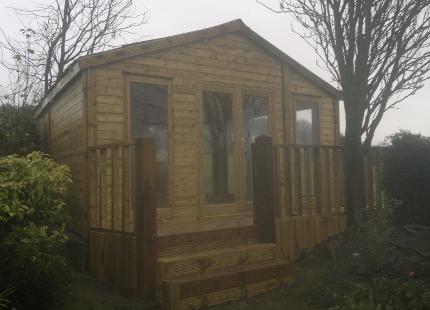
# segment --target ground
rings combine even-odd
[[[61,310],[141,310],[160,309],[155,305],[147,304],[138,299],[125,297],[112,291],[107,287],[98,283],[93,277],[77,272],[73,272],[72,278],[70,295],[66,304]]]
[[[388,309],[430,309],[430,233],[426,228],[406,227],[392,227],[379,221],[360,231],[351,231],[322,244],[315,250],[299,259],[296,265],[296,280],[294,284],[257,298],[239,301],[214,307],[210,310],[222,310],[245,309],[257,310],[286,309],[293,310],[316,309]],[[76,273],[74,277],[71,301],[64,310],[100,310],[119,310],[158,309],[157,306],[145,304],[138,300],[125,298],[100,285],[91,277]]]

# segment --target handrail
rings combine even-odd
[[[123,140],[121,141],[108,143],[104,144],[94,145],[88,146],[88,150],[95,150],[107,148],[122,146],[130,146],[135,145],[135,142],[131,140]]]
[[[327,149],[325,148],[336,149],[344,149],[344,146],[342,145],[332,145],[314,144],[311,145],[307,144],[273,144],[273,147],[276,148],[318,148],[322,149],[320,148]]]

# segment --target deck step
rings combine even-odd
[[[186,275],[208,272],[236,266],[241,266],[257,262],[272,260],[277,258],[277,252],[276,244],[255,243],[247,245],[239,245],[235,247],[224,248],[200,252],[160,258],[158,260],[160,274],[159,279],[167,280]]]
[[[243,227],[239,227],[196,232],[162,236],[158,237],[157,244],[159,248],[158,257],[166,257],[180,255],[230,247],[241,245],[252,244],[258,242],[256,228],[255,226],[247,226]]]
[[[164,290],[165,294],[163,299],[165,303],[164,308],[172,310],[184,309],[198,309],[234,300],[255,296],[272,290],[292,282],[294,274],[293,269],[293,264],[281,259],[265,261],[242,266],[237,266],[209,272],[186,276],[164,281]]]

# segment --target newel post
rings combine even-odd
[[[276,242],[275,202],[274,166],[272,138],[269,136],[258,136],[252,146],[252,173],[253,179],[254,223],[257,228],[259,236],[261,242],[273,243]]]
[[[138,294],[146,301],[155,301],[156,295],[156,263],[157,259],[156,228],[156,191],[155,187],[156,181],[156,155],[155,142],[153,138],[146,137],[142,137],[135,140],[135,168],[136,176],[135,180],[136,198],[135,220],[136,242],[136,256],[137,284]]]

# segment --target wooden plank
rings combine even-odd
[[[89,216],[89,229],[97,227],[97,204],[96,200],[97,192],[97,174],[96,151],[88,151],[87,159],[88,163],[87,162],[88,168],[88,174],[87,179],[88,186]]]
[[[308,216],[312,215],[312,190],[313,192],[312,185],[312,168],[313,170],[312,159],[313,158],[311,155],[312,148],[310,147],[305,147],[307,148],[303,148],[304,167],[305,185],[305,191],[306,195],[305,202],[306,202],[305,206],[305,210],[304,214]]]
[[[246,284],[258,282],[270,279],[283,278],[292,274],[292,266],[285,261],[281,260],[276,260],[253,265],[249,265],[242,267],[212,272],[209,274],[194,275],[168,281],[167,283],[180,284],[180,295],[181,299],[193,296],[197,296],[212,292],[226,289],[234,287],[239,287]]]
[[[273,160],[273,149],[272,138],[268,136],[260,136],[255,139],[255,143],[252,144],[252,164],[253,168],[252,172],[253,179],[254,201],[254,219],[259,235],[260,242],[276,242],[275,219],[275,202]]]
[[[133,196],[132,198],[133,188],[131,170],[131,159],[132,153],[131,151],[132,147],[127,147],[123,149],[123,166],[124,164],[123,176],[123,230],[129,232],[133,232],[135,231],[133,213]],[[133,219],[131,223],[130,219]]]
[[[156,181],[156,155],[155,142],[153,138],[144,137],[136,139],[136,157],[135,157],[136,171],[136,262],[138,281],[138,293],[147,301],[156,301],[156,263],[157,259],[156,228],[156,191],[155,187]]]
[[[274,176],[274,183],[273,185],[275,189],[275,214],[276,212],[278,218],[281,218],[285,216],[285,206],[283,203],[283,195],[284,197],[282,182],[282,174],[277,172],[282,171],[283,167],[281,160],[282,156],[282,149],[278,148],[275,148],[273,154]]]
[[[294,149],[295,151],[294,165],[295,169],[295,195],[296,211],[298,215],[302,216],[303,214],[302,193],[302,185],[301,187],[302,182],[301,155],[301,149],[298,147]]]
[[[245,226],[243,227],[235,227],[229,228],[195,232],[161,236],[157,237],[157,244],[159,249],[162,249],[179,245],[190,244],[203,243],[209,240],[217,240],[221,241],[225,240],[229,240],[233,237],[239,236],[245,240],[257,238],[257,230],[256,226]]]
[[[105,149],[101,149],[100,152],[100,215],[101,227],[108,229],[107,214],[108,209],[107,194],[107,150]]]
[[[293,194],[292,187],[293,189],[292,178],[292,173],[293,163],[292,161],[293,149],[286,147],[288,148],[284,148],[284,152],[285,156],[284,163],[285,174],[286,202],[287,216],[291,217],[292,215],[293,217]]]
[[[327,171],[326,170],[327,182],[327,187],[328,185],[327,192],[327,208],[326,213],[327,215],[332,213],[333,203],[333,154],[333,150],[331,149],[327,149],[327,163],[326,167]]]
[[[313,155],[312,153],[314,164],[314,172],[315,200],[315,210],[316,214],[321,214],[322,204],[322,179],[321,181],[322,173],[322,167],[321,162],[322,164],[321,155],[322,157],[321,150],[322,149],[317,148],[313,148]]]
[[[339,165],[338,150],[334,149],[333,152],[333,178],[334,186],[333,213],[335,214],[339,214],[340,212],[340,184],[339,171],[338,169]]]

